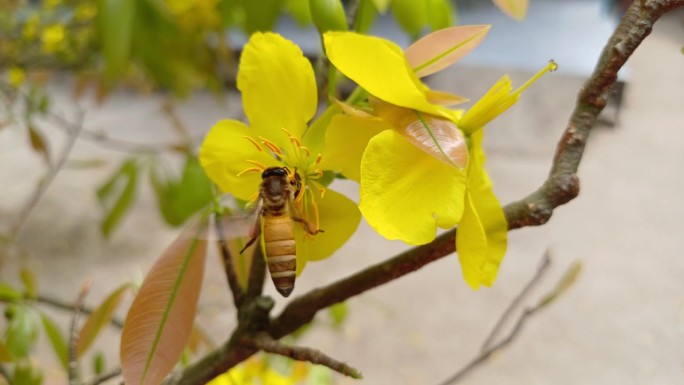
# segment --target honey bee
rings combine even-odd
[[[257,209],[258,217],[252,237],[240,252],[241,253],[256,241],[263,232],[266,259],[269,271],[274,284],[279,293],[287,298],[293,290],[296,276],[296,247],[294,222],[300,223],[311,236],[323,231],[314,227],[306,220],[300,217],[294,204],[295,200],[303,193],[301,178],[295,170],[292,174],[287,167],[269,167],[262,172],[262,181],[259,187]]]

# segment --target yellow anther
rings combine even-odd
[[[321,169],[317,169],[307,175],[310,179],[317,179],[322,177],[323,176],[323,172]]]
[[[262,142],[261,143],[271,150],[274,153],[279,155],[283,155],[283,153],[279,147],[277,145],[270,141],[262,137],[258,137],[260,138]]]
[[[322,187],[320,187],[318,188],[321,198],[324,198],[325,192],[327,191],[326,188]]]
[[[258,167],[260,171],[262,171],[269,167],[260,162],[252,160],[246,160],[246,162],[247,162],[254,165]]]
[[[257,141],[252,138],[248,136],[243,136],[244,139],[246,139],[252,143],[259,151],[263,151],[261,147]]]
[[[249,172],[261,172],[264,170],[254,167],[256,168],[249,168],[242,171],[237,174],[236,176],[239,177]]]
[[[297,147],[302,148],[301,143],[296,137],[292,136],[289,137],[289,138],[292,143],[293,144]]]
[[[315,163],[315,164],[319,164],[321,162],[322,158],[323,157],[321,153],[318,153]]]
[[[307,147],[303,146],[299,146],[299,148],[305,152],[307,157],[311,156],[310,155],[310,151]]]

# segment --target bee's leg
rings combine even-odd
[[[250,233],[250,239],[245,246],[241,249],[239,253],[241,254],[249,247],[259,238],[261,234],[261,229],[260,222],[258,219],[254,227]]]
[[[324,230],[320,229],[316,229],[314,225],[308,221],[302,218],[291,216],[291,219],[296,222],[301,223],[306,231],[311,235],[315,235],[319,233],[324,232]]]

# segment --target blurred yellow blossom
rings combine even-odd
[[[87,3],[82,3],[77,6],[74,11],[74,18],[80,21],[93,19],[97,14],[97,8],[96,4],[89,2],[85,2]]]
[[[24,70],[18,67],[11,67],[7,72],[7,78],[9,83],[15,88],[20,86],[25,81],[26,75]]]
[[[55,24],[45,28],[42,33],[41,38],[42,48],[44,52],[49,53],[54,53],[60,50],[64,44],[65,34],[65,27],[59,24]]]
[[[37,13],[33,13],[28,17],[23,29],[22,34],[24,38],[28,39],[32,39],[37,36],[38,29],[40,22],[40,18]]]

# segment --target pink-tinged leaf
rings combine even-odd
[[[168,247],[153,266],[144,281],[127,315],[122,333],[121,348],[121,361],[124,380],[127,385],[158,385],[171,371],[179,360],[188,341],[192,330],[204,271],[204,264],[206,253],[206,241],[201,239],[207,226],[205,219],[201,224],[189,227]]]
[[[425,92],[427,98],[430,103],[447,107],[448,106],[453,106],[464,103],[470,101],[467,98],[457,95],[446,92],[440,91],[429,90]]]
[[[528,0],[493,0],[494,4],[503,12],[509,16],[519,21],[523,21],[527,13],[528,5]]]
[[[439,30],[429,34],[417,41],[406,49],[405,54],[407,61],[414,70],[418,77],[423,77],[439,71],[449,66],[459,60],[479,45],[483,40],[491,27],[490,25],[474,25],[470,26],[458,26]]]
[[[130,284],[125,284],[117,289],[108,296],[88,318],[79,333],[77,348],[77,356],[80,357],[85,353],[95,340],[104,326],[108,324],[111,320],[114,312],[118,306],[123,296],[130,288]]]
[[[464,135],[454,122],[450,120],[390,104],[372,97],[370,101],[377,115],[389,123],[405,138],[418,148],[437,159],[446,163],[458,169],[463,169],[468,163],[468,150]]]

